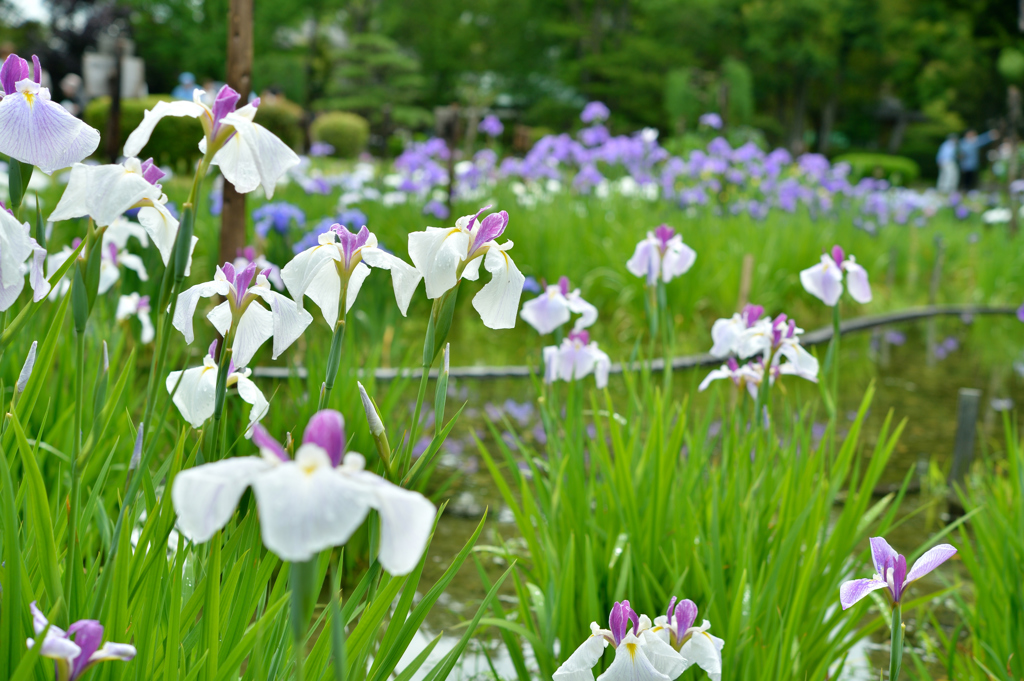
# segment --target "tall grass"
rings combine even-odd
[[[818,443],[812,433],[813,409],[776,398],[772,431],[752,425],[749,401],[724,391],[725,402],[710,410],[700,423],[691,423],[687,403],[669,404],[647,375],[627,375],[629,398],[625,405],[613,405],[607,395],[592,394],[588,402],[581,385],[541,386],[540,405],[548,440],[544,453],[517,441],[518,454],[495,436],[497,452],[481,444],[480,451],[523,537],[522,548],[510,541],[499,552],[521,561],[513,576],[519,603],[511,613],[495,608],[491,623],[504,629],[515,658],[526,660],[526,646],[533,650],[540,677],[546,679],[589,633],[589,622],[604,623],[612,603],[626,598],[639,613],[661,614],[672,596],[693,599],[712,624],[711,632],[725,639],[723,679],[835,679],[854,643],[887,626],[884,617],[867,618],[865,605],[844,613],[838,605],[838,585],[870,562],[864,549],[868,535],[881,535],[893,526],[905,489],[875,501],[872,496],[904,425],[886,417],[866,467],[861,468],[862,426],[874,392],[869,387],[856,417],[844,435],[830,429]]]

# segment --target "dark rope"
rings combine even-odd
[[[971,317],[979,315],[1015,315],[1018,308],[1002,306],[946,305],[920,307],[878,315],[869,315],[845,320],[840,324],[841,334],[847,334],[899,323],[941,316],[959,316],[968,321]],[[539,368],[520,365],[508,366],[479,366],[451,367],[449,374],[451,378],[485,379],[510,378],[525,378],[539,372]],[[723,363],[723,358],[716,358],[707,353],[673,358],[672,369],[684,369],[717,365]],[[253,372],[255,377],[283,379],[294,375],[304,380],[307,374],[304,367],[255,367]],[[378,368],[374,370],[375,380],[390,381],[400,376],[415,379],[421,378],[422,368]],[[611,364],[610,373],[621,373],[625,370],[638,371],[647,366],[653,371],[661,371],[664,367],[664,359]],[[800,341],[804,345],[815,345],[829,342],[833,334],[832,326],[827,326],[803,334]],[[438,370],[432,369],[429,376],[436,378]]]

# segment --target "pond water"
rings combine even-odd
[[[852,421],[868,385],[874,381],[876,394],[862,434],[863,451],[869,452],[886,415],[891,409],[897,419],[906,418],[908,422],[882,481],[898,484],[911,468],[917,468],[921,491],[908,497],[902,511],[908,520],[888,536],[892,544],[909,552],[949,520],[941,487],[952,458],[959,388],[974,388],[982,391],[975,456],[998,455],[1003,449],[1003,413],[1024,402],[1024,326],[1010,316],[973,319],[944,318],[899,325],[843,336],[841,411]],[[526,441],[540,438],[532,382],[523,378],[453,382],[449,404],[470,404],[449,438],[435,481],[454,474],[458,479],[447,493],[451,502],[438,527],[424,575],[425,584],[436,579],[472,533],[485,508],[491,509],[480,544],[491,544],[495,532],[507,539],[516,535],[515,525],[490,477],[476,455],[471,433],[485,436],[485,419],[506,415]],[[430,615],[420,636],[407,653],[407,662],[438,632],[447,632],[431,657],[438,660],[458,639],[462,632],[453,628],[473,614],[484,593],[475,566],[469,561]],[[452,678],[494,678],[491,665],[504,680],[516,677],[511,662],[495,636],[483,633],[464,656]],[[888,663],[887,633],[855,649],[841,678],[858,681],[878,678],[878,670]],[[679,398],[690,393],[694,410],[705,408],[708,398],[695,390],[708,368],[678,371],[674,383]],[[916,588],[922,594],[968,577],[953,560]],[[817,388],[812,385],[789,380],[794,400],[814,398]],[[507,567],[485,552],[478,554],[493,580]],[[953,624],[953,612],[943,605],[937,612],[940,622]],[[499,597],[512,602],[511,588]],[[613,377],[610,388],[614,396],[617,378]],[[960,588],[969,592],[970,584],[965,581]]]

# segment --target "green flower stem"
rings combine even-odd
[[[73,427],[73,439],[70,470],[70,495],[67,537],[67,561],[65,571],[65,602],[67,607],[64,611],[68,617],[68,622],[75,621],[77,612],[74,596],[74,586],[78,563],[77,521],[80,502],[80,488],[78,460],[81,452],[81,439],[84,369],[84,351],[85,341],[84,332],[75,331],[75,368],[74,391],[75,399]]]
[[[310,595],[316,571],[316,560],[301,562],[291,562],[290,567],[291,595],[291,610],[290,617],[294,646],[293,645],[296,681],[304,681],[305,642],[308,628]]]
[[[340,315],[335,327],[328,359],[325,378],[318,405],[318,411],[326,408],[338,374],[343,347],[346,328],[344,293],[343,289],[339,313]]]
[[[831,377],[830,375],[832,391],[834,412],[833,417],[839,412],[839,373],[840,357],[839,359],[841,337],[840,318],[840,306],[838,300],[836,304],[833,308],[833,334],[830,351],[831,359]]]
[[[889,681],[897,681],[901,670],[901,666],[905,633],[903,624],[901,620],[901,605],[897,602],[893,609],[891,625],[891,648]]]
[[[666,288],[664,282],[659,281],[656,288],[656,296],[658,313],[661,323],[663,360],[664,364],[663,373],[663,390],[666,397],[666,404],[668,404],[668,397],[671,393],[672,365],[674,350],[674,324],[668,308]]]

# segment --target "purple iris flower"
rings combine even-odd
[[[74,681],[83,675],[86,671],[99,662],[114,660],[130,661],[136,656],[136,650],[132,645],[108,642],[101,645],[105,628],[96,620],[80,620],[72,623],[67,632],[49,623],[45,616],[37,607],[34,600],[30,605],[35,635],[40,636],[49,624],[45,639],[41,642],[40,655],[55,660],[55,676],[58,681]],[[29,648],[33,648],[37,642],[31,638],[26,641]]]
[[[608,107],[599,101],[590,101],[584,108],[580,116],[581,121],[588,124],[597,121],[604,121],[609,117],[610,113]]]
[[[949,544],[942,544],[934,547],[923,554],[908,571],[906,557],[897,553],[882,537],[871,537],[870,542],[873,562],[876,572],[872,579],[860,579],[845,582],[840,589],[840,598],[843,609],[847,609],[872,592],[881,589],[888,589],[892,605],[898,605],[901,601],[904,590],[911,583],[925,576],[957,553],[957,549]]]
[[[594,147],[602,144],[610,139],[610,134],[608,130],[604,125],[597,124],[580,131],[579,136],[580,141],[587,147]]]
[[[338,237],[345,260],[345,268],[351,267],[351,259],[356,251],[366,245],[369,238],[369,230],[364,224],[357,233],[350,232],[346,226],[336,224],[331,226],[331,231],[335,233]]]
[[[424,215],[431,215],[438,219],[443,220],[447,219],[449,217],[450,213],[446,205],[439,201],[432,199],[425,204],[422,211]]]
[[[303,211],[296,206],[286,202],[267,203],[254,211],[252,217],[255,223],[255,231],[261,237],[266,238],[271,229],[282,235],[287,235],[293,221],[299,228],[305,225],[306,217]]]
[[[723,121],[720,115],[713,112],[703,114],[699,118],[699,123],[713,129],[718,130],[723,127]]]
[[[309,156],[314,157],[319,157],[330,156],[335,152],[335,148],[329,143],[319,141],[313,143],[310,147],[309,152]]]
[[[0,83],[5,94],[0,102],[0,152],[15,160],[35,166],[48,175],[56,170],[68,167],[91,155],[98,146],[100,138],[99,132],[73,116],[58,103],[51,100],[49,89],[41,86],[41,67],[37,57],[33,55],[33,75],[31,79],[27,61],[12,53],[0,68]]]
[[[478,131],[481,132],[490,137],[497,137],[501,135],[504,129],[503,125],[498,117],[492,114],[485,116],[478,126]]]

